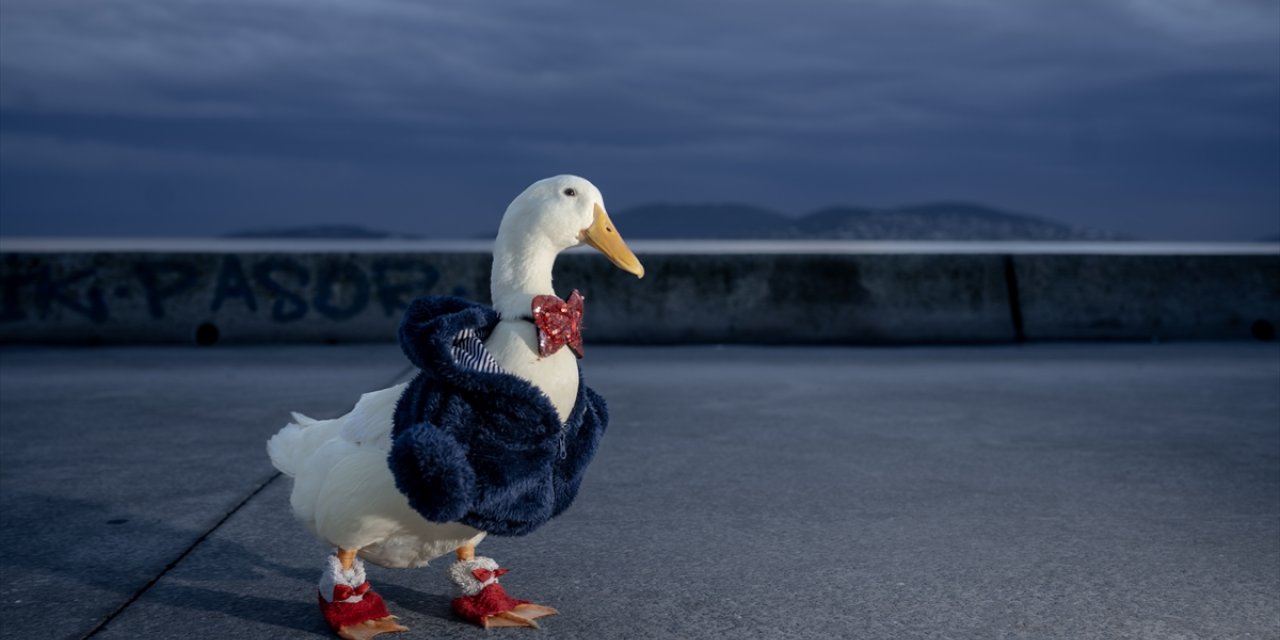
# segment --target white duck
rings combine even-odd
[[[295,514],[313,534],[338,550],[321,582],[321,597],[328,602],[361,603],[376,616],[357,621],[326,617],[341,637],[365,639],[384,632],[408,630],[400,626],[368,588],[358,556],[388,568],[418,567],[451,551],[463,562],[474,559],[474,548],[487,533],[460,523],[427,522],[396,487],[388,462],[395,406],[406,386],[402,384],[363,395],[349,414],[330,420],[316,420],[294,413],[294,420],[268,441],[268,452],[277,469],[295,479],[290,503]],[[601,251],[617,266],[641,278],[645,270],[623,241],[607,215],[599,189],[581,177],[562,175],[535,182],[513,200],[504,214],[495,243],[491,282],[492,306],[502,317],[483,344],[504,371],[529,381],[547,396],[562,422],[568,418],[578,393],[579,379],[577,360],[569,349],[561,349],[545,357],[540,357],[538,329],[527,319],[534,296],[553,295],[552,267],[559,252],[585,243]],[[530,620],[555,610],[537,605],[523,605],[517,614],[493,620],[495,626],[536,626]]]

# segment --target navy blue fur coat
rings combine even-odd
[[[398,487],[415,510],[429,521],[462,523],[496,535],[518,536],[531,532],[570,506],[609,420],[604,399],[580,382],[575,406],[563,426],[550,400],[531,383],[508,373],[491,373],[458,365],[451,350],[458,334],[469,328],[485,339],[500,319],[492,308],[455,297],[430,296],[414,300],[407,310],[399,331],[401,346],[408,358],[421,370],[401,395],[395,410],[389,465]]]

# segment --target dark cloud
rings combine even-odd
[[[603,188],[613,209],[650,201],[744,201],[796,212],[827,204],[899,204],[936,199],[969,199],[1151,238],[1249,239],[1280,232],[1280,14],[1275,3],[1220,0],[1077,0],[1073,2],[969,0],[594,3],[570,2],[452,3],[341,1],[200,2],[0,0],[0,233],[196,235],[250,226],[345,222],[444,236],[465,236],[493,228],[507,201],[529,181],[558,171],[584,174]]]

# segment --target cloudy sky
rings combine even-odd
[[[533,179],[564,172],[585,175],[602,188],[611,211],[650,202],[745,202],[797,213],[832,204],[887,206],[939,200],[966,200],[1153,239],[1238,240],[1280,234],[1280,3],[1275,0],[837,0],[585,2],[400,2],[384,0],[0,0],[0,235],[206,235],[253,227],[343,222],[438,237],[466,237],[495,227],[507,202]]]

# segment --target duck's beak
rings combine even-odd
[[[580,237],[581,241],[598,250],[602,253],[616,266],[640,278],[644,277],[644,268],[632,251],[628,248],[606,212],[598,203],[594,205],[594,219],[592,224],[581,232]]]

